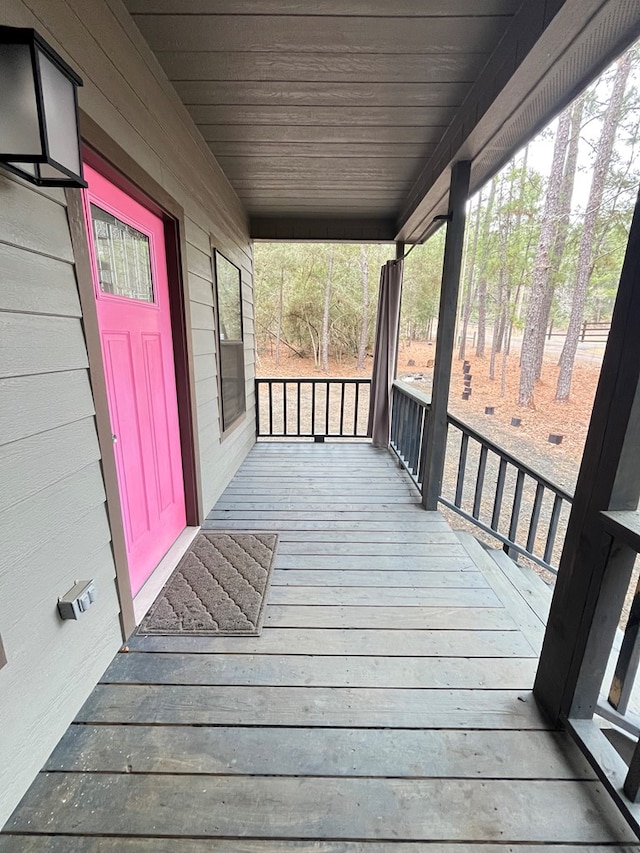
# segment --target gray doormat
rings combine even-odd
[[[196,537],[136,632],[142,634],[181,635],[224,635],[255,636],[261,633],[267,593],[273,567],[277,538],[277,534],[245,533],[222,533],[218,531],[201,531]]]

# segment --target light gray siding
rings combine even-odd
[[[118,598],[88,362],[64,193],[59,190],[36,190],[0,172],[0,460],[2,549],[0,556],[0,632],[9,661],[0,671],[0,822],[1,826],[121,644]],[[79,92],[80,108],[185,210],[187,287],[197,410],[197,437],[204,512],[213,505],[254,443],[252,252],[244,210],[120,0],[9,0],[3,6],[0,24],[34,27],[83,75],[85,85]],[[221,442],[217,381],[216,337],[213,306],[212,245],[242,269],[247,401],[247,418]],[[57,614],[57,598],[84,577],[95,577],[99,594],[97,604],[77,623],[62,623]]]
[[[0,824],[31,779],[119,645],[120,637],[114,563],[111,552],[87,359],[63,192],[37,192],[0,174],[0,483],[0,526],[3,534],[0,561],[0,628],[8,663],[0,672]],[[79,579],[94,577],[100,598],[81,623],[62,623],[57,614],[57,600]]]

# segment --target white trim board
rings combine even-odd
[[[185,527],[133,600],[134,611],[136,626],[140,624],[146,614],[200,530],[200,527]]]

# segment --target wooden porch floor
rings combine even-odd
[[[640,846],[567,736],[549,731],[530,695],[542,627],[532,593],[524,596],[472,539],[456,536],[439,514],[422,511],[412,485],[388,454],[364,444],[264,444],[257,445],[206,521],[210,528],[277,531],[280,538],[264,631],[260,638],[132,638],[129,653],[119,653],[0,836],[0,851],[164,853],[286,853],[500,853],[639,851]]]

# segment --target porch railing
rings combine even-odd
[[[270,378],[255,379],[256,407],[256,436],[260,438],[313,439],[321,443],[326,438],[366,438],[371,380],[362,378]]]
[[[455,417],[449,414],[445,483],[440,499],[441,503],[503,544],[504,550],[511,555],[521,554],[554,573],[559,529],[565,525],[573,498],[570,494]],[[255,379],[257,407],[256,432],[257,438],[312,439],[319,442],[329,438],[366,439],[370,389],[370,379],[348,378],[269,378]],[[399,381],[392,388],[392,415],[390,443],[400,462],[420,489],[423,482],[423,448],[425,432],[428,428],[430,400],[426,395]]]
[[[430,400],[428,396],[403,384],[395,382],[392,389],[392,416],[390,436],[390,445],[418,488],[422,488],[424,471],[423,462],[423,437],[428,427]]]
[[[455,483],[454,487],[444,485],[440,502],[502,543],[504,550],[512,556],[519,553],[556,574],[554,555],[559,526],[566,521],[573,498],[570,494],[453,416],[449,415],[445,483]],[[428,426],[430,398],[397,381],[393,388],[393,407],[391,433],[391,446],[418,487],[422,487],[423,461],[421,457],[424,433]],[[532,509],[524,511],[523,503]]]

